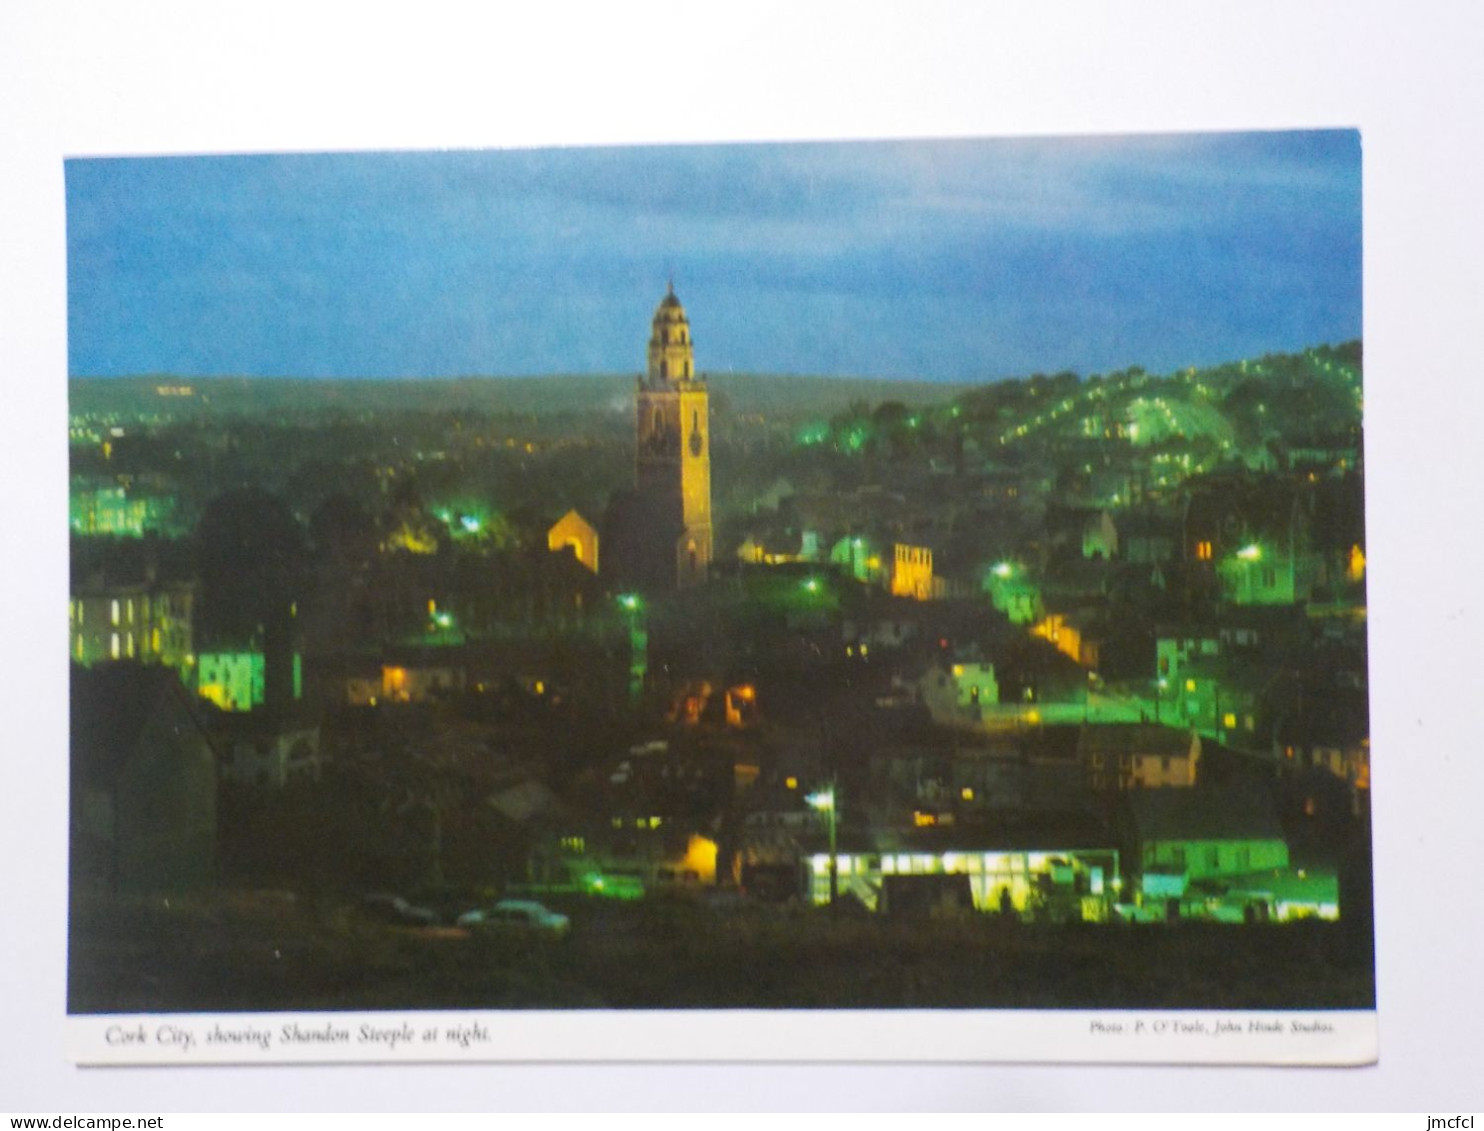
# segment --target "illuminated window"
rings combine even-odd
[[[1213,556],[1213,549],[1211,541],[1199,541],[1196,546],[1196,556],[1198,560],[1207,561],[1211,560]]]
[[[111,624],[117,626],[120,622],[120,602],[116,599],[111,600]]]
[[[1186,692],[1194,692],[1197,688],[1197,682],[1193,679],[1188,679],[1185,684]]]
[[[111,633],[110,652],[111,658],[116,659],[120,658],[120,638],[118,633]]]
[[[1235,728],[1237,724],[1236,715],[1233,713],[1228,712],[1223,715],[1223,725],[1228,728]]]

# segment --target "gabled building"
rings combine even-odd
[[[124,661],[86,669],[73,665],[71,683],[71,870],[75,883],[100,885],[113,891],[166,892],[208,887],[215,882],[217,851],[217,757],[193,710],[191,696],[172,671]]]
[[[555,553],[570,551],[577,562],[585,568],[595,574],[599,572],[599,536],[597,531],[578,511],[574,509],[569,511],[549,529],[547,538],[549,551]]]

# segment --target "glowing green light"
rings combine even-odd
[[[996,564],[992,567],[992,571],[995,576],[1003,579],[1011,576],[1013,572],[1013,566],[1007,562],[1001,562]]]
[[[460,521],[465,531],[472,533],[476,533],[481,529],[481,524],[478,518],[473,516],[465,515],[460,517]]]
[[[451,615],[445,612],[436,613],[433,619],[440,628],[447,628],[451,627],[453,623],[453,619]]]
[[[817,579],[812,577],[807,579],[803,582],[803,588],[808,592],[812,594],[819,592],[819,583]]]
[[[801,429],[798,435],[798,442],[804,445],[816,445],[827,439],[829,431],[827,425],[811,425]]]
[[[627,611],[637,611],[641,606],[641,602],[639,596],[632,594],[624,594],[617,597],[618,604]]]
[[[834,789],[826,789],[805,795],[805,802],[819,811],[833,811],[835,804]]]
[[[1236,556],[1243,561],[1257,561],[1261,559],[1262,555],[1262,549],[1260,545],[1255,544],[1251,544],[1238,550]]]

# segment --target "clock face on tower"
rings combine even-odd
[[[700,456],[703,447],[703,443],[701,435],[699,431],[693,431],[690,438],[689,445],[690,451],[693,456]]]

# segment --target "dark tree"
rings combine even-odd
[[[265,700],[272,707],[291,700],[296,605],[305,587],[306,552],[303,530],[281,499],[250,486],[227,492],[208,505],[198,525],[195,540],[201,592],[197,621],[198,650],[262,648],[265,665]]]

